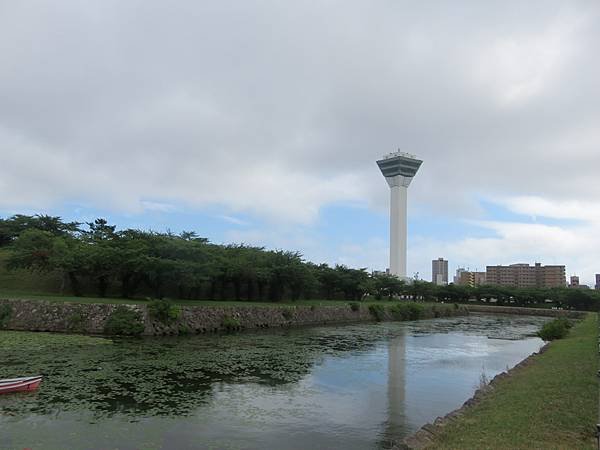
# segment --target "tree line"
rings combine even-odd
[[[190,230],[179,234],[131,229],[121,230],[101,218],[89,223],[65,222],[59,217],[44,215],[15,215],[0,220],[0,246],[9,252],[7,263],[8,268],[57,273],[62,279],[62,290],[69,290],[76,296],[92,293],[101,297],[109,295],[127,298],[143,296],[158,298],[282,301],[306,298],[361,300],[368,296],[377,299],[409,298],[450,302],[483,301],[521,306],[544,303],[548,298],[561,306],[592,310],[598,302],[597,292],[568,289],[514,289],[495,286],[438,286],[416,278],[409,283],[386,273],[368,273],[365,268],[352,268],[342,265],[315,264],[306,260],[297,251],[273,250],[240,244],[222,245],[212,243]]]
[[[272,250],[240,244],[224,245],[214,244],[190,230],[179,234],[131,229],[118,230],[102,218],[89,223],[65,222],[60,217],[16,215],[0,221],[0,246],[9,250],[8,267],[12,269],[24,268],[34,271],[59,273],[64,280],[63,286],[77,296],[92,290],[97,296],[116,295],[126,298],[148,295],[155,298],[174,297],[185,299],[224,299],[278,301],[285,299],[316,298],[360,300],[366,291],[370,276],[365,269],[354,269],[339,265],[332,268],[326,264],[318,265],[305,261],[300,253],[294,251]]]

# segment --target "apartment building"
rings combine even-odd
[[[541,288],[562,287],[566,287],[566,273],[564,265],[548,265],[544,266],[539,263],[535,263],[534,267],[527,264],[514,264],[507,266],[486,266],[486,283],[488,284],[521,288]]]
[[[456,284],[466,286],[478,286],[486,284],[486,272],[470,271],[462,270],[459,275],[457,279]]]
[[[579,276],[573,275],[570,278],[570,282],[569,287],[573,288],[577,288],[581,286],[580,285]]]

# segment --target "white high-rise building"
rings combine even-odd
[[[406,278],[407,230],[407,188],[423,162],[412,155],[399,151],[386,155],[383,159],[376,161],[389,186],[391,194],[390,207],[390,273],[401,278]]]

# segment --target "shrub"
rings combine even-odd
[[[571,321],[566,318],[562,317],[557,319],[558,320],[563,322],[565,327],[568,329],[571,329],[573,326],[574,325],[572,321]]]
[[[241,325],[238,319],[229,316],[225,316],[222,320],[221,327],[228,331],[233,331],[241,329]]]
[[[0,304],[0,329],[1,329],[7,326],[9,321],[12,316],[12,307],[13,306],[8,303],[2,303],[4,304]]]
[[[406,321],[411,320],[417,320],[425,317],[425,308],[421,305],[414,303],[398,303],[391,308],[391,312],[393,316],[396,320]]]
[[[152,300],[147,306],[150,317],[166,325],[172,323],[178,319],[181,315],[181,309],[177,306],[172,304],[166,300]]]
[[[360,309],[360,304],[356,302],[351,302],[353,303],[349,303],[350,309],[355,312],[359,311]]]
[[[112,335],[124,335],[133,336],[140,335],[145,329],[140,312],[136,310],[131,309],[124,305],[118,305],[110,315],[107,320],[104,327],[104,333]]]
[[[418,304],[414,303],[408,303],[407,306],[408,306],[409,316],[409,320],[418,320],[424,316],[424,309],[423,305]]]
[[[369,305],[369,310],[370,314],[374,317],[377,322],[381,321],[385,319],[385,310],[383,306],[378,304],[371,304],[373,305]]]
[[[84,325],[85,320],[81,312],[76,312],[67,317],[66,322],[66,327],[68,331],[75,332],[83,332],[85,329],[85,323]]]
[[[454,316],[458,314],[459,309],[460,308],[449,305],[438,305],[440,304],[432,306],[435,316],[436,317],[450,317]]]
[[[192,330],[188,326],[184,324],[180,324],[178,328],[178,334],[181,335],[187,335],[192,334]]]
[[[390,309],[391,312],[394,319],[402,321],[409,320],[410,316],[408,308],[408,304],[400,303],[393,305]]]
[[[562,339],[567,335],[569,330],[572,326],[571,322],[564,318],[559,318],[552,321],[545,323],[537,334],[541,338],[545,341],[549,341],[557,339]]]

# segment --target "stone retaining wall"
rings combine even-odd
[[[373,321],[374,319],[366,307],[362,307],[357,311],[353,311],[349,305],[331,306],[237,306],[182,306],[179,318],[171,324],[166,325],[150,318],[146,305],[131,304],[126,307],[140,312],[145,327],[143,335],[163,335],[178,334],[183,330],[192,333],[201,333],[221,331],[227,328],[224,324],[226,317],[240,329],[250,329],[335,323]],[[3,329],[35,331],[66,332],[77,331],[92,334],[103,334],[105,322],[118,305],[110,304],[82,304],[67,302],[54,302],[35,300],[0,300],[0,305],[9,303],[12,312]]]
[[[130,304],[125,307],[140,312],[144,327],[143,335],[170,335],[188,333],[196,334],[236,329],[250,329],[363,322],[372,322],[377,320],[399,320],[393,311],[393,304],[382,304],[378,317],[365,305],[354,304],[354,308],[349,304],[318,306],[288,306],[180,306],[180,313],[178,318],[167,325],[150,317],[147,306],[143,304]],[[106,321],[111,314],[119,305],[109,304],[83,304],[67,302],[55,302],[36,300],[16,300],[0,299],[0,312],[3,305],[10,305],[10,316],[0,324],[0,328],[14,330],[60,332],[74,332],[92,334],[103,334]],[[422,304],[420,318],[444,317],[469,314],[466,308],[444,305]]]
[[[153,319],[149,316],[147,306],[143,304],[129,304],[128,308],[138,311],[142,317],[144,325],[144,335],[167,335],[178,334],[182,332],[197,333],[215,332],[230,329],[233,322],[235,329],[250,329],[360,322],[370,322],[375,320],[374,315],[365,304],[354,311],[350,304],[318,306],[199,306],[180,306],[181,314],[177,320],[167,325]],[[62,332],[80,332],[92,334],[103,334],[105,322],[118,305],[43,301],[39,300],[18,300],[0,299],[0,310],[3,304],[9,304],[11,311],[9,319],[0,324],[0,328],[16,330]],[[566,316],[580,319],[585,313],[575,311],[479,305],[442,305],[422,304],[422,318],[429,318],[469,314],[469,312],[556,316]],[[379,320],[397,320],[392,311],[392,304],[381,302],[383,308]],[[229,326],[224,325],[224,321],[229,321]]]

